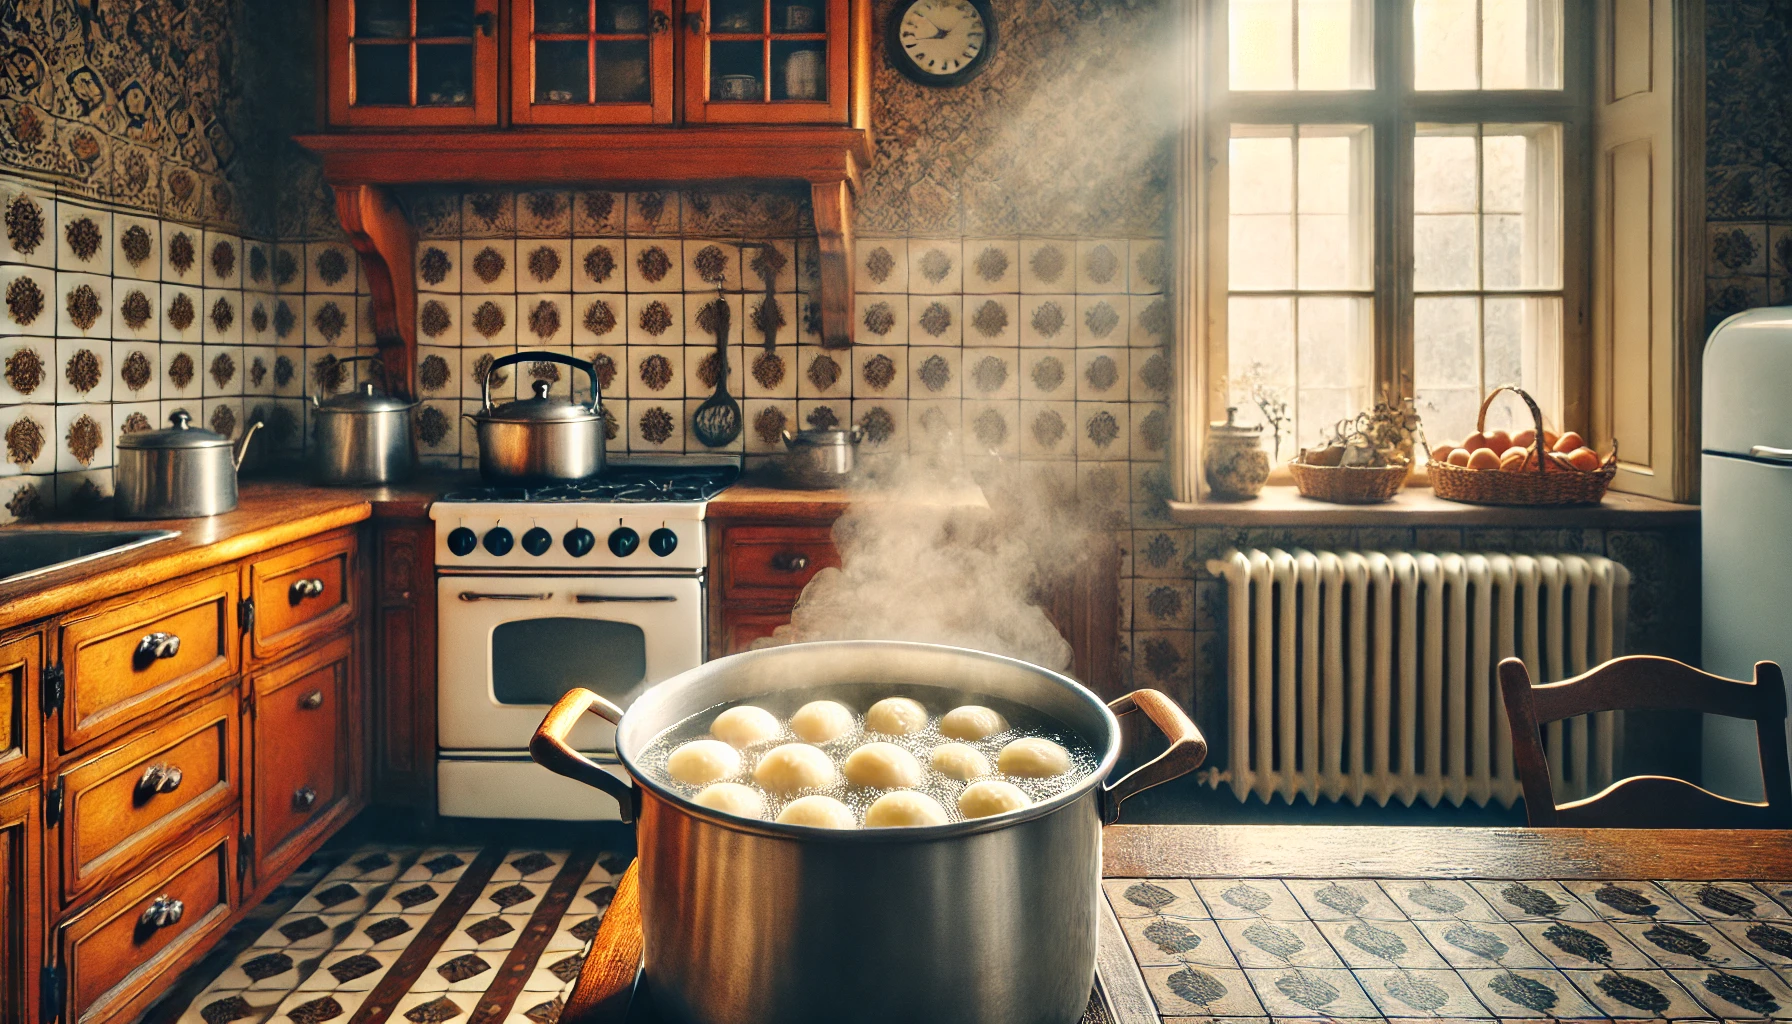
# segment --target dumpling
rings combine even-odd
[[[691,741],[681,745],[670,754],[667,761],[667,771],[675,781],[690,785],[704,785],[738,773],[741,766],[740,756],[732,746],[718,740],[703,739]]]
[[[872,742],[859,747],[850,753],[843,763],[843,774],[852,785],[883,789],[894,789],[912,787],[920,781],[921,765],[911,753],[893,744],[882,742]]]
[[[800,739],[813,744],[825,744],[853,731],[855,724],[853,713],[844,705],[833,700],[821,700],[806,703],[791,717],[790,728]]]
[[[940,732],[947,738],[974,741],[1008,730],[1009,724],[1002,715],[990,708],[973,705],[967,705],[953,709],[940,719]]]
[[[927,795],[910,790],[898,790],[882,796],[867,809],[864,822],[867,828],[928,826],[948,823],[946,813],[939,803]]]
[[[905,735],[924,729],[929,718],[922,705],[912,699],[901,697],[894,697],[881,700],[872,705],[864,717],[867,730],[888,735]]]
[[[857,828],[852,812],[841,801],[822,795],[811,795],[797,799],[786,806],[776,819],[780,823],[822,828],[847,829]]]
[[[825,753],[816,747],[807,744],[793,743],[775,747],[761,758],[754,770],[754,779],[764,789],[775,794],[787,794],[806,789],[823,788],[833,784],[836,778],[835,766]]]
[[[987,757],[975,748],[963,743],[945,743],[934,748],[930,756],[930,764],[934,769],[951,778],[963,781],[977,778],[990,774],[992,769]]]
[[[695,796],[693,801],[705,807],[742,817],[759,819],[764,817],[765,808],[764,797],[756,790],[743,784],[723,782],[710,785]]]
[[[959,797],[957,803],[959,809],[966,818],[980,818],[1023,808],[1030,805],[1031,799],[1015,785],[1004,781],[990,779],[976,782],[967,787]]]
[[[773,715],[761,708],[749,705],[742,705],[728,709],[717,716],[709,729],[712,735],[737,749],[743,748],[776,738],[780,731],[779,723]]]
[[[1031,778],[1042,778],[1063,774],[1071,769],[1070,753],[1057,743],[1036,736],[1014,740],[1002,748],[998,756],[997,767],[1002,774]]]

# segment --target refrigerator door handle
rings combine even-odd
[[[1751,447],[1749,454],[1755,458],[1777,462],[1792,463],[1792,449],[1779,448],[1762,445],[1756,445]]]

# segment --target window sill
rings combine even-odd
[[[1406,487],[1390,501],[1373,505],[1342,505],[1302,497],[1293,486],[1271,484],[1257,498],[1241,501],[1169,502],[1170,520],[1184,525],[1267,527],[1292,526],[1323,526],[1608,527],[1663,528],[1697,526],[1700,508],[1629,493],[1609,492],[1600,506],[1524,507],[1471,505],[1439,499],[1429,487]]]

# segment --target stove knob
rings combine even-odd
[[[581,526],[569,531],[564,535],[563,542],[564,549],[572,556],[576,558],[583,557],[591,551],[595,544],[595,537],[591,531]]]
[[[506,554],[512,549],[514,542],[514,537],[508,529],[500,526],[492,529],[485,534],[482,542],[485,549],[494,556],[501,556]]]
[[[649,537],[648,542],[649,549],[662,558],[668,556],[676,549],[678,542],[677,534],[669,528],[663,527],[655,530]]]
[[[448,535],[446,539],[447,546],[452,554],[463,557],[472,553],[477,545],[477,536],[472,530],[463,526],[453,529]]]
[[[626,527],[620,527],[610,533],[608,540],[608,547],[616,557],[626,557],[630,555],[638,548],[640,541],[638,533],[633,529]]]
[[[534,527],[525,533],[521,539],[521,545],[528,554],[539,557],[545,554],[552,546],[553,539],[551,534],[546,530],[540,527]]]

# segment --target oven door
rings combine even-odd
[[[703,583],[698,577],[456,576],[438,578],[438,740],[442,751],[524,751],[550,706],[571,687],[589,688],[626,708],[646,687],[703,662]],[[589,715],[571,737],[577,750],[606,751],[614,748],[614,727]]]

